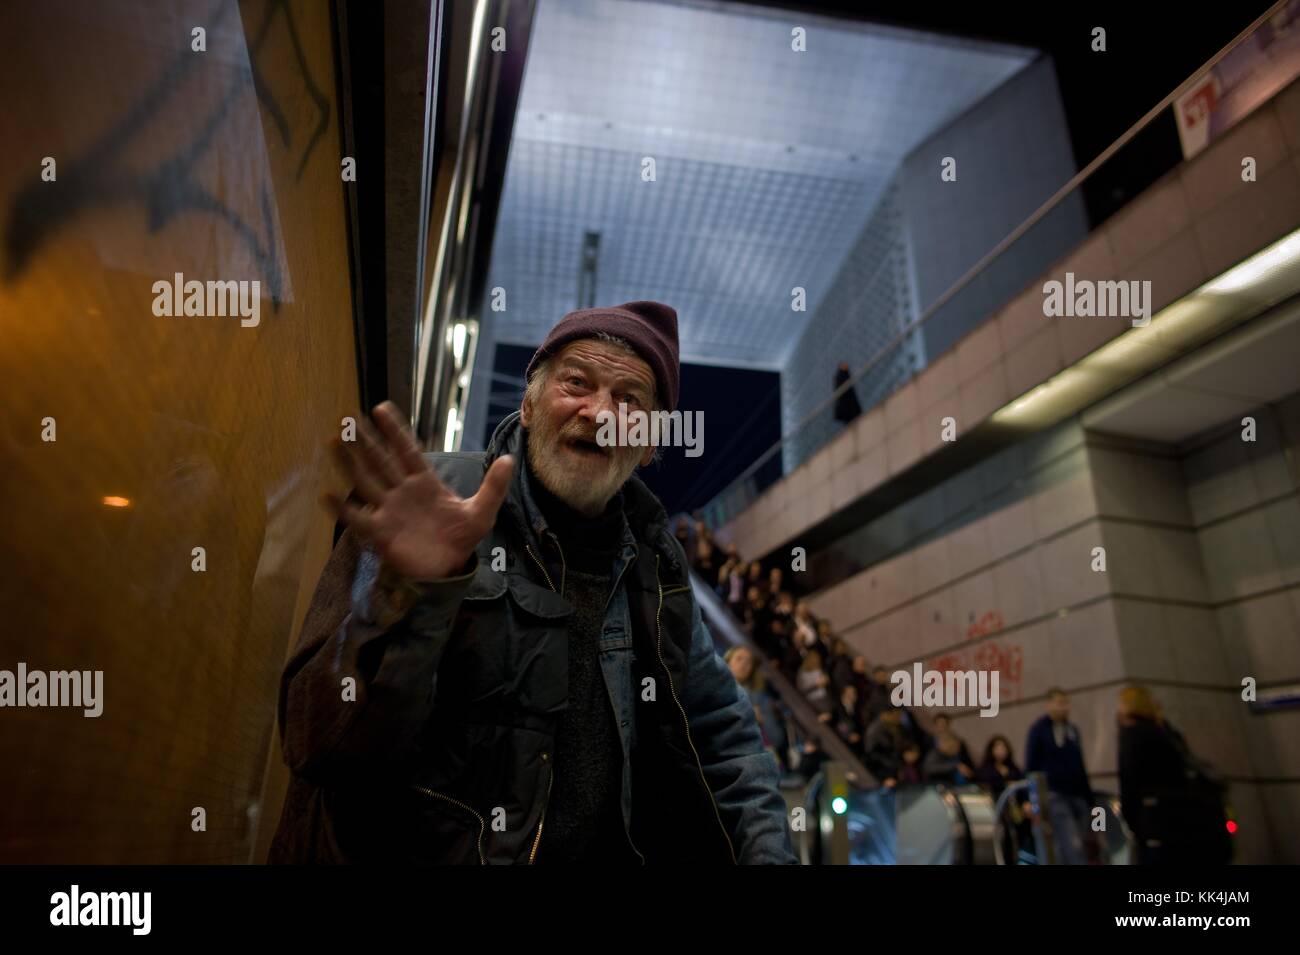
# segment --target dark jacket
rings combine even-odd
[[[1231,843],[1219,788],[1196,765],[1182,737],[1172,726],[1138,718],[1132,725],[1121,727],[1119,735],[1120,798],[1123,817],[1135,837],[1140,863],[1226,864],[1231,859]]]
[[[1060,746],[1056,744],[1051,717],[1045,714],[1032,724],[1027,735],[1025,773],[1042,772],[1046,773],[1049,789],[1053,792],[1092,801],[1092,792],[1083,757],[1079,734],[1073,723],[1066,723],[1064,744]]]
[[[422,587],[422,596],[405,616],[386,625],[369,600],[378,561],[347,532],[330,558],[281,683],[280,727],[285,758],[293,775],[270,858],[272,862],[516,863],[533,861],[545,821],[557,725],[567,702],[567,620],[573,612],[544,563],[557,557],[558,544],[527,492],[523,429],[512,414],[497,429],[486,453],[427,454],[442,480],[462,498],[475,493],[489,464],[506,452],[519,462],[495,526],[478,546],[469,574]],[[764,751],[749,702],[713,650],[692,594],[684,555],[657,500],[635,476],[624,485],[625,542],[619,587],[626,595],[626,625],[607,625],[601,652],[629,682],[626,704],[635,718],[623,721],[625,801],[632,850],[649,863],[794,862],[774,760]],[[356,701],[343,701],[340,686],[353,679]]]
[[[1024,779],[1024,775],[1014,761],[1010,760],[1005,764],[1008,771],[1006,776],[999,772],[993,760],[989,759],[978,767],[976,771],[976,779],[990,790],[995,799],[1001,796],[1008,785]]]
[[[889,778],[897,778],[902,761],[902,753],[907,741],[906,731],[901,725],[896,727],[877,717],[868,728],[864,736],[863,751],[865,766],[882,782]]]
[[[926,782],[933,782],[948,785],[960,785],[974,781],[960,772],[959,768],[963,762],[960,753],[950,757],[942,753],[937,746],[927,753],[921,762],[922,776]]]

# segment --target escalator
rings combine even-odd
[[[703,616],[720,654],[732,647],[746,647],[779,703],[776,709],[789,723],[790,738],[812,742],[825,760],[806,778],[792,774],[783,780],[782,789],[790,810],[793,848],[805,865],[1054,865],[1061,857],[1051,825],[1043,821],[1052,817],[1049,793],[1040,774],[1009,786],[997,801],[981,786],[914,785],[892,789],[882,786],[843,739],[831,727],[819,721],[812,705],[755,645],[712,588],[692,571],[691,582]],[[1103,813],[1097,823],[1095,861],[1100,864],[1130,864],[1132,838],[1119,813],[1118,801],[1113,795],[1098,792],[1098,803]],[[1027,816],[1020,809],[1025,803],[1032,808]]]

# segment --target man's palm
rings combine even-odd
[[[414,580],[435,581],[458,575],[492,526],[509,485],[514,463],[508,455],[494,462],[476,495],[462,500],[436,477],[392,404],[386,401],[373,411],[379,433],[363,419],[359,420],[359,441],[348,444],[339,441],[334,447],[342,467],[352,477],[357,495],[366,503],[363,507],[327,494],[328,500],[338,517],[355,530],[390,570]]]
[[[455,575],[466,562],[477,544],[491,527],[496,515],[495,507],[490,514],[476,496],[467,500],[460,499],[443,485],[430,469],[418,475],[408,475],[397,487],[392,488],[372,513],[374,524],[372,546],[384,562],[394,571],[406,577],[419,580],[435,580]]]

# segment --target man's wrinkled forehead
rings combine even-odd
[[[597,339],[579,339],[564,346],[555,356],[556,366],[571,364],[604,374],[618,381],[638,384],[652,394],[656,388],[653,372],[648,363],[637,355],[617,345]]]

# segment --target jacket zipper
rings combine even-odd
[[[681,715],[688,743],[695,758],[701,781],[713,807],[717,821],[727,843],[733,864],[737,864],[733,846],[730,836],[722,822],[717,805],[703,772],[702,765],[690,734],[689,723],[684,708],[676,694],[671,675],[662,653],[662,634],[660,621],[664,592],[659,576],[660,555],[656,552],[656,582],[659,599],[656,611],[656,645],[660,663],[667,677],[671,696]]]
[[[482,844],[482,840],[485,824],[483,817],[476,811],[466,804],[445,795],[421,786],[414,786],[416,790],[428,796],[444,800],[473,814],[479,823],[479,833],[476,842],[480,865],[486,865]]]
[[[554,776],[553,767],[551,774],[548,780],[547,794],[544,802],[542,813],[529,855],[529,865],[534,864],[535,859],[540,843],[543,831],[546,809],[549,803],[550,794]]]
[[[528,861],[529,865],[534,864],[542,835],[554,777],[554,765],[552,764],[546,793],[538,826],[531,848]],[[543,563],[532,550],[530,545],[526,545],[525,550],[535,562],[541,571],[549,588],[562,596],[563,590],[557,591]],[[562,550],[557,539],[552,534],[552,539],[560,555],[562,567],[562,579],[561,583],[563,587],[566,568]]]
[[[609,597],[606,601],[605,608],[608,608],[609,603],[630,566],[639,556],[639,550],[634,552],[633,559],[625,565],[614,582],[614,586]],[[646,859],[636,846],[625,822],[625,834],[629,846],[636,855],[642,865],[646,865]],[[611,695],[611,710],[616,712],[613,702]],[[635,685],[632,691],[635,698]],[[631,754],[627,753],[629,760]]]
[[[526,544],[525,550],[535,562],[541,571],[548,586],[553,592],[557,592],[555,587],[544,565],[534,552],[532,551],[531,546]]]

